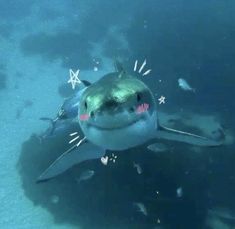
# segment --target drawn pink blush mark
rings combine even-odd
[[[149,104],[144,103],[144,104],[139,105],[136,110],[136,113],[140,114],[141,113],[142,113],[148,110],[149,108]]]
[[[90,114],[81,114],[80,116],[80,120],[84,121],[88,120],[90,116],[88,115]]]

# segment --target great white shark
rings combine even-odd
[[[92,84],[87,84],[79,95],[79,101],[75,101],[78,107],[76,117],[76,121],[78,122],[83,134],[83,137],[78,144],[73,146],[65,152],[44,171],[39,177],[37,181],[40,182],[50,179],[64,172],[76,164],[88,160],[102,158],[105,154],[106,150],[122,151],[130,148],[139,146],[151,140],[158,142],[162,139],[177,141],[200,146],[220,146],[224,141],[169,128],[161,125],[158,118],[158,108],[153,94],[147,85],[142,81],[126,72],[121,65],[117,65],[117,71],[105,75],[99,80]]]

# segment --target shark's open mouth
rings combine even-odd
[[[131,126],[144,119],[142,117],[141,119],[135,120],[125,125],[113,127],[112,126],[108,127],[103,127],[88,123],[87,124],[88,127],[92,127],[97,129],[102,130],[110,131],[116,129],[123,129]]]

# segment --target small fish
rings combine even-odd
[[[134,202],[133,205],[137,207],[139,212],[141,212],[143,215],[147,216],[148,215],[147,210],[144,204],[140,202]]]
[[[142,169],[140,165],[134,162],[133,163],[133,167],[136,168],[138,174],[142,174]]]
[[[195,89],[190,86],[187,82],[187,81],[182,78],[179,78],[178,80],[178,84],[180,88],[186,91],[191,91],[195,92]]]
[[[156,153],[160,152],[164,152],[170,149],[164,144],[162,143],[155,143],[150,145],[146,148]]]
[[[52,196],[51,197],[51,203],[56,204],[58,203],[60,199],[59,200],[59,196],[55,195],[54,195]]]
[[[86,171],[82,172],[80,176],[77,180],[78,184],[79,183],[83,181],[91,179],[95,173],[94,170],[84,170]]]
[[[183,196],[183,191],[182,187],[178,187],[180,188],[177,188],[176,193],[177,197],[180,198]]]

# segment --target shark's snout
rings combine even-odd
[[[124,128],[140,121],[146,120],[147,109],[143,110],[143,104],[141,105],[136,105],[130,104],[128,105],[114,101],[108,101],[98,110],[94,111],[90,111],[90,115],[83,115],[79,117],[84,121],[83,123],[87,125],[88,128],[93,127],[100,129],[107,129],[105,130],[114,129],[119,129]],[[142,109],[139,108],[141,107]]]
[[[114,109],[118,107],[119,107],[120,104],[116,101],[113,99],[106,101],[104,105],[104,107],[108,108],[109,109]]]
[[[95,109],[91,109],[85,113],[80,115],[80,120],[84,122],[83,123],[87,121],[88,125],[88,126],[92,125],[100,127],[109,128],[118,128],[121,126],[127,126],[127,125],[135,123],[136,121],[145,119],[145,114],[149,112],[151,109],[150,110],[150,105],[148,103],[126,102],[120,102],[115,98],[109,98],[104,101],[99,107]],[[89,103],[86,100],[85,105],[86,109],[90,107],[91,107]]]
[[[116,101],[117,100],[112,99],[107,101],[101,106],[100,110],[99,108],[99,113],[101,113],[113,115],[117,115],[119,113],[123,112],[124,108],[123,109],[123,104]]]

